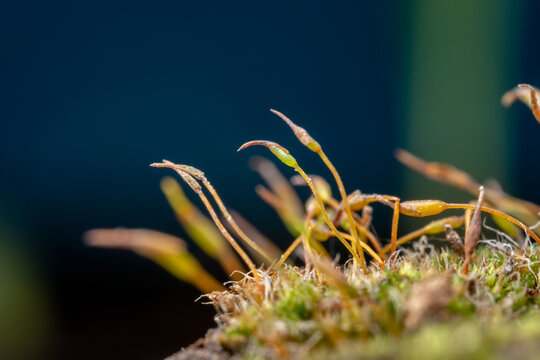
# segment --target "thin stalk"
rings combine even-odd
[[[338,172],[323,150],[319,143],[309,135],[305,129],[297,125],[281,112],[271,109],[270,111],[278,116],[286,122],[300,142],[314,152],[317,153],[332,174],[334,178],[343,201],[346,213],[350,223],[353,224],[354,220],[351,209],[349,205],[346,191],[344,185]],[[355,226],[350,226],[349,230],[354,239],[355,248],[361,264],[365,264],[365,261],[363,251],[357,252],[357,246],[360,241],[357,230]]]
[[[233,210],[230,210],[231,214],[240,226],[252,240],[265,250],[273,260],[273,262],[281,256],[282,252],[280,248],[264,235],[250,223],[239,213]]]
[[[229,247],[228,244],[216,228],[214,223],[199,211],[199,209],[188,200],[177,181],[170,177],[165,177],[161,182],[161,188],[167,200],[175,213],[176,217],[188,234],[205,253],[218,261],[227,274],[231,274],[236,270],[243,271],[244,268],[235,254]]]
[[[372,194],[368,195],[363,195],[360,202],[363,207],[373,202],[379,202],[388,206],[393,209],[393,213],[391,235],[391,255],[396,251],[397,247],[397,237],[399,216],[401,209],[400,205],[401,201],[398,197],[387,195]]]
[[[397,241],[397,245],[401,246],[402,245],[414,239],[423,235],[432,235],[441,233],[446,231],[445,227],[448,225],[452,229],[457,228],[463,226],[465,220],[465,216],[452,216],[436,220],[435,220],[427,224],[421,228],[414,231],[401,237]],[[385,253],[391,250],[391,245],[389,244],[382,249]]]
[[[400,246],[414,239],[426,234],[425,228],[421,228],[414,231],[399,238],[396,243],[397,246]],[[389,252],[391,249],[391,244],[387,244],[383,249],[385,253]]]
[[[219,219],[207,197],[206,197],[202,191],[197,191],[197,195],[201,198],[201,200],[207,209],[216,225],[220,231],[243,260],[251,271],[257,282],[260,282],[260,278],[257,269],[255,265],[244,250],[240,246],[232,236],[226,229]]]
[[[359,232],[367,237],[375,248],[380,258],[384,260],[386,257],[382,247],[378,239],[374,236],[372,232],[370,231],[364,226],[362,218],[357,214],[353,212],[354,222],[356,227]],[[336,210],[340,209],[338,201],[332,198],[328,198],[327,202],[330,206]],[[362,238],[360,238],[360,242],[364,242]],[[336,223],[336,220],[333,221]]]
[[[332,174],[335,180],[342,199],[347,216],[350,224],[354,224],[354,218],[351,209],[349,205],[348,198],[344,185],[341,178],[339,174],[332,163],[328,158],[320,146],[317,153],[325,164]],[[354,239],[355,245],[356,246],[360,245],[360,241],[359,236],[357,230],[355,226],[350,226],[350,232]],[[361,263],[365,263],[364,254],[362,250],[358,253]]]
[[[223,215],[227,221],[233,228],[238,235],[251,247],[258,253],[268,261],[271,262],[273,261],[271,257],[259,246],[244,233],[242,229],[238,226],[236,222],[230,214],[224,204],[220,197],[215,189],[207,179],[204,175],[201,180],[212,196],[218,205]]]
[[[280,145],[274,142],[263,140],[255,140],[244,144],[237,150],[239,151],[254,145],[261,145],[266,147],[281,161],[285,164],[295,169],[304,179],[310,188],[317,201],[321,212],[326,222],[338,238],[352,255],[355,261],[360,264],[363,270],[367,275],[367,270],[365,262],[361,262],[356,252],[341,235],[330,219],[326,211],[324,203],[312,181],[309,177],[298,164],[295,158],[291,155],[289,151]]]
[[[400,204],[400,212],[405,215],[416,217],[422,217],[436,215],[448,209],[475,209],[477,205],[470,204],[448,203],[438,200],[416,200],[412,201],[405,201]],[[511,216],[504,213],[498,210],[481,205],[480,210],[500,217],[518,226],[537,242],[540,245],[540,238],[533,231],[520,221]]]
[[[368,246],[363,242],[359,242],[360,246],[368,252],[379,264],[383,269],[384,267],[384,262],[375,251]],[[351,235],[341,232],[340,231],[340,235],[349,240],[354,241],[354,239]]]
[[[311,265],[312,251],[310,243],[311,234],[312,230],[310,226],[306,226],[305,235],[302,242],[304,249],[305,249],[304,256],[305,270],[308,274],[311,270]]]
[[[355,225],[359,231],[359,232],[363,234],[368,238],[380,257],[384,260],[386,257],[385,253],[380,243],[373,233],[366,228],[361,224],[358,221],[358,219],[355,219]]]
[[[516,225],[522,229],[540,245],[540,239],[537,234],[530,229],[525,224],[518,220],[498,210],[483,206],[479,208],[480,210],[500,217]],[[463,204],[447,203],[448,209],[470,209],[474,210],[477,205],[469,204]]]
[[[391,249],[390,256],[391,256],[396,252],[397,246],[397,237],[398,223],[399,217],[400,199],[396,199],[394,205],[394,209],[392,221],[391,243]]]
[[[180,176],[200,198],[210,215],[212,219],[220,231],[230,244],[243,260],[253,274],[257,282],[260,282],[260,278],[255,265],[244,250],[240,246],[232,236],[226,229],[220,220],[207,197],[205,196],[199,183],[190,174],[174,164],[165,160],[164,163],[154,163],[149,166],[156,167],[169,167],[176,171]]]
[[[159,167],[166,167],[171,168],[179,173],[187,174],[191,177],[201,181],[214,199],[226,220],[233,228],[238,235],[251,247],[267,260],[272,263],[272,259],[240,229],[226,208],[222,200],[215,189],[206,177],[203,171],[200,170],[188,165],[175,164],[164,159],[162,164],[153,164],[150,166]]]
[[[304,233],[303,242],[302,242],[305,249],[306,250],[304,256],[305,256],[305,260],[304,260],[306,267],[306,271],[309,272],[310,270],[310,266],[311,264],[309,259],[312,257],[311,254],[311,250],[310,241],[312,233],[312,227],[310,226],[311,218],[312,220],[314,214],[313,211],[309,211],[306,215],[304,223]]]
[[[274,266],[278,269],[282,266],[287,259],[296,248],[296,247],[302,243],[304,237],[303,233],[295,239],[287,249],[281,256],[279,262]]]
[[[356,261],[360,264],[365,274],[367,274],[367,270],[365,262],[361,260],[356,252],[340,234],[338,230],[334,225],[330,219],[326,210],[323,202],[319,194],[312,181],[306,173],[296,164],[294,167],[297,172],[302,176],[310,188],[316,199],[318,203],[321,212],[327,224],[336,236],[353,256]]]

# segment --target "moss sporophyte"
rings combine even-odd
[[[189,253],[187,244],[178,237],[145,229],[96,229],[85,233],[85,241],[92,246],[129,249],[154,261],[182,280],[196,286],[216,311],[216,328],[195,344],[174,355],[170,359],[211,358],[215,359],[386,358],[533,358],[540,352],[540,343],[534,340],[540,336],[539,283],[540,206],[511,196],[496,188],[484,187],[466,173],[450,165],[425,161],[403,150],[398,150],[395,155],[401,163],[427,177],[463,190],[474,196],[472,203],[449,203],[438,200],[401,201],[397,196],[364,193],[358,190],[348,193],[338,172],[318,141],[280,112],[271,110],[288,125],[300,142],[319,157],[332,175],[339,192],[339,199],[333,196],[330,184],[321,176],[307,174],[288,149],[274,142],[262,140],[246,142],[238,151],[257,145],[266,147],[277,159],[299,173],[289,182],[268,159],[256,158],[250,164],[268,184],[256,186],[256,193],[277,212],[292,237],[289,247],[282,251],[237,213],[228,209],[204,172],[194,167],[164,160],[151,166],[172,169],[199,198],[210,216],[210,220],[186,197],[179,183],[171,177],[162,179],[161,188],[185,231],[206,254],[218,262],[232,280],[222,285]],[[375,202],[392,208],[391,237],[385,246],[376,235],[371,224]],[[530,107],[535,118],[540,122],[540,110],[535,87],[520,84],[502,97],[505,106],[519,99]],[[438,215],[450,209],[464,213],[433,220],[416,231],[398,236],[399,216],[422,217]],[[337,239],[349,256],[332,258],[325,244],[331,239]],[[312,195],[303,203],[292,186],[309,186]],[[291,258],[295,253],[304,265],[296,267]],[[483,214],[489,214],[495,227],[486,224]]]

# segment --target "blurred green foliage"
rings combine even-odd
[[[0,359],[8,359],[12,360],[40,358],[44,351],[49,337],[51,315],[48,300],[47,286],[43,283],[43,277],[39,274],[35,263],[21,245],[23,238],[19,229],[15,230],[0,219]]]

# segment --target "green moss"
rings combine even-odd
[[[318,299],[317,288],[310,282],[304,282],[298,281],[290,287],[284,289],[276,294],[278,298],[275,304],[275,315],[281,317],[292,320],[308,320],[312,315],[313,308],[317,305]]]
[[[450,314],[455,315],[461,315],[466,317],[474,315],[476,308],[475,304],[474,304],[469,301],[463,296],[457,296],[451,300],[448,305],[448,310]]]
[[[504,275],[509,259],[495,249],[484,248],[478,250],[477,260],[468,276],[462,275],[451,262],[456,255],[443,251],[421,256],[415,252],[406,253],[392,270],[381,270],[372,266],[368,275],[350,267],[337,267],[344,275],[353,293],[340,292],[340,287],[331,281],[320,282],[314,271],[307,274],[304,269],[286,266],[276,274],[262,273],[263,282],[273,289],[265,294],[247,278],[235,284],[245,291],[239,295],[244,306],[241,311],[220,312],[219,341],[223,348],[232,349],[244,359],[311,358],[361,359],[382,358],[415,359],[420,358],[473,358],[477,359],[498,358],[498,351],[512,353],[520,342],[538,348],[531,339],[540,333],[540,320],[540,315],[535,276],[519,259],[514,259],[513,273]]]

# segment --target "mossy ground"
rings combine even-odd
[[[231,283],[227,291],[210,293],[207,297],[216,309],[217,328],[208,334],[205,344],[212,343],[220,352],[220,358],[249,359],[379,359],[396,358],[403,359],[436,358],[450,359],[465,358],[538,358],[540,347],[540,316],[537,278],[540,266],[537,260],[537,247],[529,247],[523,254],[509,253],[501,245],[496,248],[484,245],[476,250],[476,257],[468,275],[461,275],[462,258],[456,253],[447,249],[436,249],[424,239],[408,250],[402,250],[400,255],[383,270],[373,264],[366,275],[350,262],[336,268],[343,278],[340,282],[304,268],[286,266],[276,273],[261,272],[262,286],[249,277]]]

